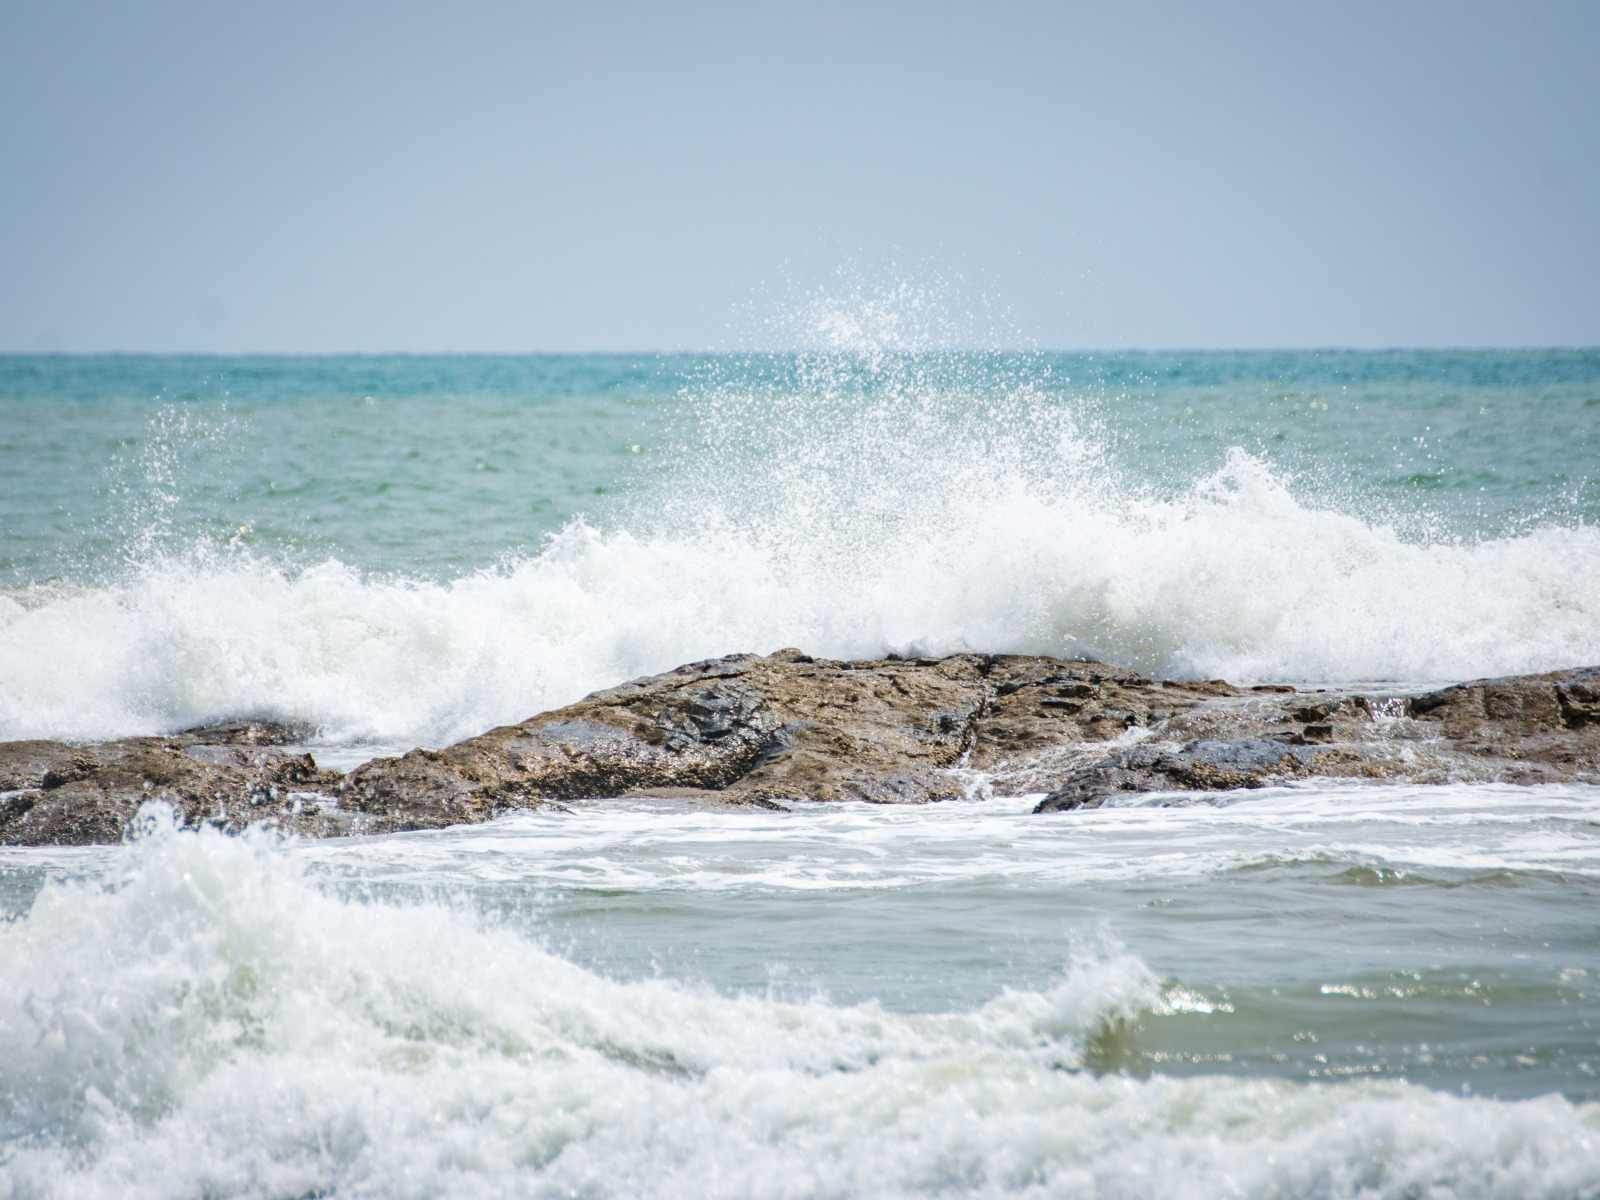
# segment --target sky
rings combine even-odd
[[[923,297],[967,343],[1055,348],[1600,345],[1600,3],[1577,3],[631,4],[231,2],[0,0],[0,351],[489,352],[777,348],[801,336],[790,317],[821,296]]]

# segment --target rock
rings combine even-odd
[[[97,758],[87,750],[52,741],[31,740],[0,744],[0,793],[41,787],[48,777],[62,781],[87,774],[99,765]]]
[[[245,720],[191,729],[165,740],[185,745],[278,746],[307,742],[317,734],[315,727],[308,725],[290,725],[271,721]]]
[[[1539,675],[1482,679],[1412,696],[1334,689],[1311,695],[1263,689],[1201,705],[1152,729],[1153,744],[1141,745],[1079,768],[1048,794],[1035,811],[1050,812],[1097,806],[1116,793],[1256,787],[1310,775],[1418,782],[1600,782],[1600,668],[1588,667]]]
[[[1055,659],[1004,655],[986,659],[984,677],[993,695],[977,731],[970,766],[984,770],[1066,744],[1102,742],[1120,737],[1133,726],[1144,726],[1197,706],[1209,692],[1186,686],[1171,693],[1140,674],[1102,664],[1070,662]]]
[[[576,703],[444,748],[373,760],[342,777],[280,747],[309,732],[251,721],[82,747],[35,741],[0,745],[0,779],[13,794],[0,801],[0,844],[77,844],[119,840],[144,799],[167,799],[188,824],[209,821],[235,831],[263,821],[314,836],[424,829],[486,820],[501,812],[586,798],[654,795],[699,804],[783,807],[795,801],[925,802],[978,794],[1048,793],[1038,812],[1070,811],[1130,793],[1254,788],[1313,775],[1416,782],[1600,780],[1600,668],[1472,682],[1420,694],[1262,685],[1244,690],[1220,680],[1163,683],[1105,664],[1029,656],[961,654],[941,659],[828,661],[786,649],[770,656],[738,655],[688,665],[591,694]]]
[[[48,742],[0,744],[0,761],[18,777],[25,768],[30,788],[0,801],[0,845],[84,845],[120,841],[140,805],[149,799],[170,802],[185,825],[209,821],[233,832],[265,820],[300,833],[326,835],[342,831],[336,807],[294,792],[330,791],[342,777],[336,772],[319,771],[310,754],[293,755],[280,749],[250,744],[213,744],[183,734],[173,739],[137,738],[76,748]]]
[[[1163,689],[1194,693],[1203,696],[1233,696],[1241,694],[1244,689],[1237,688],[1221,679],[1202,681],[1183,681],[1165,680],[1162,684]]]
[[[496,811],[550,799],[606,797],[671,788],[715,793],[722,804],[768,804],[783,800],[852,800],[916,802],[962,796],[961,784],[942,772],[973,747],[976,720],[989,697],[983,656],[962,655],[941,660],[821,662],[792,649],[769,656],[739,655],[694,664],[592,694],[578,703],[437,751],[414,751],[398,759],[378,759],[354,770],[339,795],[342,808],[399,822],[485,819]]]
[[[1600,666],[1538,675],[1476,680],[1410,698],[1407,707],[1410,716],[1435,723],[1460,751],[1482,757],[1539,765],[1593,769],[1600,758]]]
[[[315,733],[313,729],[260,721],[244,721],[188,730],[170,737],[129,738],[111,742],[79,746],[41,740],[0,743],[0,792],[56,786],[86,777],[108,763],[133,752],[158,748],[183,749],[228,746],[280,746],[306,740]]]
[[[1173,752],[1154,746],[1140,746],[1119,752],[1094,765],[1079,770],[1035,807],[1035,813],[1054,812],[1101,805],[1106,798],[1121,792],[1153,792],[1177,790],[1226,790],[1258,787],[1312,774],[1329,752],[1300,747],[1269,738],[1255,737],[1225,741],[1211,740],[1194,741]]]

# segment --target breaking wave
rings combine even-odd
[[[90,739],[170,730],[246,715],[313,725],[327,742],[439,745],[576,699],[590,690],[701,658],[794,645],[826,657],[1009,651],[1092,657],[1166,677],[1225,677],[1235,681],[1436,681],[1600,662],[1600,528],[1553,523],[1486,540],[1422,535],[1391,515],[1363,515],[1235,447],[1209,475],[1135,484],[1121,471],[1105,410],[1063,402],[1048,369],[979,355],[894,355],[874,342],[853,351],[711,367],[684,392],[688,421],[672,436],[653,487],[600,523],[573,522],[536,553],[443,581],[363,573],[334,559],[300,564],[236,545],[143,543],[121,575],[103,584],[17,587],[0,596],[0,736]]]
[[[1451,1097],[1399,1083],[1323,1086],[1220,1078],[1098,1077],[1081,1067],[1086,1046],[1162,1000],[1152,972],[1124,951],[1073,959],[1052,989],[1002,994],[970,1011],[898,1015],[871,1004],[792,1003],[658,980],[611,982],[448,903],[391,904],[344,897],[306,873],[304,862],[273,839],[179,832],[148,809],[146,837],[115,851],[103,879],[50,881],[26,914],[0,928],[0,1196],[617,1196],[910,1196],[936,1194],[1062,1196],[1570,1196],[1590,1193],[1600,1180],[1600,1111],[1553,1097],[1513,1103]]]
[[[710,522],[698,533],[644,534],[571,525],[537,556],[444,582],[366,576],[334,560],[299,569],[241,552],[203,552],[145,563],[111,586],[15,590],[0,599],[0,737],[96,738],[162,732],[244,714],[313,724],[330,740],[438,745],[571,701],[596,688],[700,658],[798,645],[813,654],[843,658],[978,651],[1090,656],[1166,677],[1225,677],[1235,681],[1439,680],[1543,670],[1600,661],[1600,530],[1561,527],[1475,544],[1415,544],[1351,516],[1304,507],[1257,462],[1239,452],[1183,501],[1137,506],[975,487],[955,513],[916,528],[852,531],[856,545],[796,522],[788,535]]]

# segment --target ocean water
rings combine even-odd
[[[1600,788],[1320,784],[1032,817],[1033,798],[992,797],[979,777],[969,801],[924,807],[805,806],[791,815],[598,801],[457,830],[322,843],[175,831],[152,809],[145,835],[121,847],[0,852],[0,1197],[605,1196],[1600,1197]],[[0,358],[0,738],[102,739],[249,716],[301,723],[318,761],[342,767],[414,745],[436,746],[694,658],[791,646],[837,658],[973,650],[1088,655],[1166,677],[1417,684],[1600,662],[1600,351],[1058,355],[941,352],[832,327],[832,347],[791,355],[480,358]]]

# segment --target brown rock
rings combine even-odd
[[[1483,757],[1594,770],[1600,763],[1600,668],[1590,667],[1531,676],[1476,680],[1411,698],[1408,713],[1419,720],[1438,723],[1441,733],[1461,751]]]
[[[1107,798],[1120,792],[1150,792],[1257,788],[1318,773],[1332,755],[1326,752],[1294,746],[1282,741],[1260,737],[1221,741],[1195,741],[1175,751],[1147,744],[1122,751],[1074,773],[1034,809],[1040,813],[1099,806]]]
[[[1068,662],[1056,659],[1005,655],[986,660],[984,679],[992,690],[992,699],[979,725],[970,765],[983,770],[1067,743],[1100,742],[1120,737],[1127,729],[1192,708],[1200,701],[1200,695],[1155,688],[1151,680],[1134,672],[1095,663]]]
[[[829,661],[788,650],[705,661],[594,693],[576,703],[447,747],[371,761],[344,778],[278,747],[306,732],[251,721],[79,748],[41,741],[0,745],[0,779],[25,790],[0,803],[0,845],[118,841],[144,799],[165,799],[190,825],[206,820],[234,830],[265,821],[313,835],[435,828],[569,799],[649,794],[694,803],[779,806],[795,801],[923,802],[963,796],[963,778],[994,794],[1049,792],[1041,812],[1091,807],[1119,794],[1251,788],[1311,775],[1427,782],[1600,780],[1600,668],[1467,683],[1420,695],[1333,688],[1312,692],[1274,684],[1243,690],[1219,680],[1161,683],[1105,664],[1026,656],[961,654],[942,659]]]
[[[820,662],[792,649],[766,657],[740,655],[693,664],[593,694],[578,703],[434,752],[414,751],[401,759],[377,759],[353,771],[340,795],[345,809],[400,819],[402,810],[480,820],[496,811],[545,799],[616,796],[640,790],[687,789],[717,792],[725,803],[769,803],[777,799],[919,801],[961,796],[960,784],[939,770],[954,765],[973,744],[974,724],[988,697],[982,656],[957,656],[943,660]]]
[[[54,765],[42,773],[38,786],[0,801],[0,845],[82,845],[120,841],[141,804],[152,799],[171,804],[185,825],[211,822],[233,832],[265,820],[302,833],[324,835],[340,831],[337,820],[314,801],[290,795],[292,791],[332,790],[339,773],[318,771],[310,755],[291,755],[281,750],[255,747],[181,745],[150,737],[72,749],[69,755],[47,752]],[[0,744],[0,757],[19,744]]]
[[[4,792],[41,787],[48,776],[63,780],[69,777],[79,777],[98,767],[98,761],[90,751],[51,741],[31,740],[0,744],[0,792]]]
[[[1422,782],[1600,782],[1600,668],[1582,668],[1540,675],[1478,680],[1415,696],[1373,694],[1332,688],[1316,694],[1260,688],[1199,706],[1153,728],[1150,742],[1077,767],[1040,803],[1037,812],[1060,811],[1097,806],[1118,793],[1257,787],[1309,775]]]
[[[1200,681],[1181,681],[1167,680],[1163,681],[1163,689],[1190,692],[1204,696],[1232,696],[1241,694],[1242,690],[1220,679]]]

